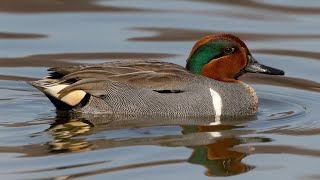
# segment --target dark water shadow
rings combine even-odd
[[[154,34],[140,37],[133,37],[128,39],[128,41],[150,41],[154,42],[171,41],[194,41],[198,40],[203,37],[211,34],[222,33],[230,33],[238,36],[242,39],[249,41],[271,41],[294,40],[299,40],[304,39],[309,40],[320,39],[320,34],[287,34],[265,33],[257,33],[237,32],[225,31],[225,32],[213,30],[207,31],[208,30],[192,29],[177,28],[153,27],[135,27],[130,30],[150,32]]]
[[[23,76],[19,76],[7,75],[1,75],[0,73],[0,80],[16,81],[20,81],[27,82],[37,80],[40,78],[35,78]]]
[[[158,53],[144,53],[132,52],[134,53],[126,52],[99,52],[89,53],[84,52],[80,53],[71,53],[49,54],[38,54],[29,56],[21,57],[6,58],[4,57],[0,58],[0,67],[48,67],[65,66],[69,66],[81,64],[78,62],[71,62],[74,61],[79,61],[98,60],[96,59],[103,60],[110,60],[133,59],[155,59],[168,58],[178,56],[174,54]]]
[[[38,54],[29,56],[21,57],[0,57],[0,67],[47,67],[68,66],[72,66],[82,64],[78,61],[86,61],[87,64],[91,60],[117,60],[140,59],[156,59],[169,58],[176,57],[176,54],[157,53],[141,53],[119,52],[100,52],[92,53],[88,52],[88,53],[82,52],[84,53],[72,53],[50,54]],[[20,81],[24,81],[28,82],[38,79],[32,77],[20,76],[0,74],[0,80]]]
[[[116,7],[109,5],[103,5],[97,4],[98,0],[70,0],[66,1],[56,0],[30,0],[26,1],[16,0],[0,0],[0,12],[13,13],[48,13],[83,12],[143,12],[147,10],[137,8],[123,7]]]
[[[260,20],[272,22],[281,22],[296,21],[296,18],[288,16],[278,16],[274,14],[262,14],[258,12],[253,12],[249,11],[243,12],[245,11],[231,11],[221,10],[217,10],[211,11],[213,10],[189,11],[191,10],[187,11],[184,11],[182,12],[195,14],[195,13],[203,15],[213,16],[218,16],[230,18],[234,19],[251,20]]]
[[[252,9],[264,10],[273,12],[282,13],[302,14],[320,14],[320,9],[319,7],[315,7],[309,6],[310,7],[305,6],[301,6],[283,5],[273,4],[251,0],[241,0],[243,1],[231,0],[226,1],[224,0],[201,0],[199,1],[215,4],[221,4],[231,6],[240,7],[244,7]],[[199,2],[198,0],[196,1]]]
[[[49,36],[44,34],[27,33],[20,33],[4,32],[0,32],[0,39],[35,39],[46,38]]]
[[[313,180],[319,180],[320,179],[320,175],[308,175],[300,177],[300,179]]]

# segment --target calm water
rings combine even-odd
[[[239,179],[320,179],[319,165],[320,161],[320,82],[320,53],[319,49],[320,31],[320,2],[316,0],[294,1],[285,0],[264,2],[251,0],[239,1],[207,0],[163,0],[159,1],[141,0],[107,0],[103,1],[85,0],[32,0],[28,1],[12,0],[0,0],[0,170],[0,179],[112,179],[172,179],[176,178],[191,179],[209,179],[214,178]],[[93,63],[123,59],[158,59],[183,65],[194,42],[203,36],[218,32],[231,32],[243,38],[256,58],[265,64],[285,70],[287,77],[276,77],[247,75],[241,79],[253,86],[259,95],[259,112],[255,118],[228,121],[216,126],[207,126],[211,119],[198,119],[108,116],[104,117],[73,117],[69,114],[58,112],[44,95],[25,82],[47,75],[46,68],[53,66],[63,66],[81,63]]]

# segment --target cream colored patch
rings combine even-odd
[[[210,123],[210,125],[216,125],[221,124],[220,118],[222,111],[222,101],[221,97],[218,92],[215,91],[211,88],[209,88],[210,94],[212,98],[212,102],[215,113],[215,122]]]
[[[74,106],[80,103],[80,102],[84,97],[86,94],[87,93],[81,90],[75,90],[70,92],[66,94],[58,94],[58,92],[70,85],[64,84],[60,84],[58,85],[47,87],[44,90],[44,92],[49,95],[50,95],[55,98],[71,106]]]

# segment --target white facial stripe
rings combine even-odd
[[[221,114],[222,110],[222,101],[221,97],[218,92],[215,91],[211,88],[209,88],[210,94],[212,98],[212,101],[213,107],[215,111],[215,122],[209,124],[212,125],[216,125],[221,124],[220,119]]]

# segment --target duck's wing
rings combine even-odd
[[[166,62],[156,61],[118,61],[114,62],[109,62],[100,64],[88,65],[82,65],[70,67],[62,67],[50,68],[49,71],[51,71],[51,78],[56,79],[60,79],[61,82],[65,81],[73,82],[68,89],[70,90],[81,89],[81,86],[85,86],[87,83],[92,85],[93,81],[95,85],[93,88],[99,89],[99,87],[107,81],[125,84],[132,85],[144,88],[148,88],[157,91],[181,91],[181,85],[185,84],[191,76],[195,76],[183,67],[178,65]]]

